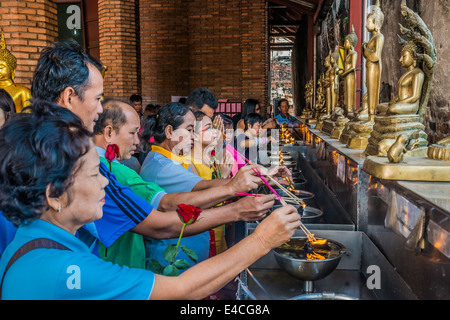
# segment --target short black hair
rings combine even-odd
[[[104,69],[102,63],[86,54],[79,45],[73,40],[65,42],[56,42],[49,46],[43,49],[37,63],[32,82],[31,93],[32,97],[56,103],[59,99],[62,92],[68,87],[72,87],[80,100],[84,100],[84,93],[90,86],[88,65],[92,65],[101,72]]]
[[[66,192],[70,203],[71,197],[69,189],[73,183],[73,178],[80,166],[76,162],[91,149],[90,139],[91,134],[84,126],[80,118],[69,110],[47,101],[39,100],[34,100],[31,106],[32,112],[24,112],[13,114],[0,131],[0,209],[6,218],[13,222],[16,226],[27,223],[40,217],[43,211],[49,207],[46,201],[46,188],[50,187],[50,197],[57,198]]]
[[[142,102],[143,98],[142,100],[142,96],[135,94],[134,94],[130,96],[129,100],[132,102]]]
[[[280,107],[282,102],[287,102],[288,104],[289,106],[289,104],[288,100],[283,98],[284,99],[280,99],[277,103],[277,107]]]
[[[214,95],[207,89],[203,88],[200,88],[195,90],[189,94],[186,101],[186,105],[195,111],[198,111],[202,109],[205,104],[212,108],[212,109],[216,110],[218,106],[218,101]]]
[[[171,125],[173,128],[175,130],[184,123],[184,117],[188,112],[192,112],[192,110],[186,106],[182,104],[174,102],[171,102],[164,105],[159,109],[157,114],[148,116],[144,120],[142,137],[144,141],[148,141],[153,135],[155,142],[160,143],[166,140],[165,130],[168,125]]]
[[[264,122],[264,118],[259,114],[255,113],[249,113],[244,120],[245,126],[247,130],[248,126],[249,125],[253,126],[254,124],[260,122],[258,123],[262,123]]]
[[[127,119],[122,107],[119,105],[122,103],[131,106],[130,102],[124,99],[118,98],[105,98],[102,102],[103,112],[99,115],[98,119],[95,124],[94,129],[94,135],[103,134],[105,127],[110,124],[117,133],[119,132],[121,127],[127,123]]]

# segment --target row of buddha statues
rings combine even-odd
[[[361,45],[361,53],[365,60],[367,93],[363,96],[361,106],[357,111],[356,96],[357,88],[356,73],[358,54],[355,50],[358,38],[352,25],[351,32],[346,36],[343,44],[346,54],[342,60],[343,68],[339,68],[339,46],[324,59],[325,72],[318,77],[316,89],[312,79],[308,82],[305,88],[306,107],[302,117],[316,124],[315,128],[337,139],[349,149],[364,150],[365,156],[387,157],[391,163],[400,163],[406,157],[428,157],[429,159],[450,161],[450,137],[429,146],[425,123],[425,117],[430,96],[431,84],[436,65],[436,50],[432,34],[419,15],[406,6],[406,1],[402,0],[401,13],[406,22],[406,26],[400,25],[399,43],[403,46],[400,62],[406,71],[398,82],[398,93],[390,102],[380,102],[380,93],[382,69],[382,54],[386,39],[380,31],[385,19],[378,0],[367,17],[366,29],[371,35],[370,40]],[[339,96],[339,87],[342,79],[344,99]],[[315,103],[312,103],[315,89]]]

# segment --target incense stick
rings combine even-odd
[[[264,178],[257,168],[252,168],[253,170],[261,179],[272,192],[274,194],[275,194],[283,206],[287,206],[287,204],[284,200],[269,184]],[[300,227],[306,235],[308,239],[312,242],[316,240],[313,234],[306,228],[302,222],[300,222]],[[286,189],[279,184],[276,180],[269,176],[268,176],[271,180],[275,182],[284,192],[285,189],[286,194],[290,195],[291,199],[293,197],[294,201],[296,201],[295,199],[299,200],[300,202],[304,204],[304,202],[297,198],[291,193]],[[244,159],[247,163],[248,164],[252,164],[248,159],[238,152],[237,152],[239,156]]]
[[[261,195],[259,194],[252,194],[241,192],[235,192],[235,195],[240,196],[244,196],[257,197],[261,197]]]
[[[282,191],[286,193],[289,197],[300,205],[305,205],[305,204],[302,200],[298,198],[287,189],[279,183],[273,178],[269,176],[268,176],[270,180],[274,182]]]
[[[276,195],[279,200],[284,206],[287,205],[283,198],[269,185],[269,184],[264,178],[261,173],[260,173],[258,169],[254,168],[252,168],[252,169],[264,183],[270,189],[272,193]]]
[[[269,176],[269,178],[279,186],[281,190],[285,191],[294,201],[298,201],[297,200],[301,202],[300,204],[304,204],[304,202],[296,197],[286,189],[274,179],[273,178]],[[316,241],[314,234],[311,233],[301,221],[300,223],[300,227],[305,233],[308,239],[313,242],[314,241]]]

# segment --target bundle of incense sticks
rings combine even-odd
[[[258,169],[254,168],[253,169],[253,170],[258,176],[275,195],[276,195],[280,202],[283,206],[287,206],[287,204],[284,200],[269,184],[259,171]],[[303,223],[300,223],[300,227],[306,235],[309,240],[313,242],[316,241],[314,234],[311,233],[306,227]],[[242,155],[238,153],[248,164],[252,164],[247,158]],[[277,181],[269,176],[269,178],[273,179],[275,182]]]
[[[240,196],[244,196],[257,197],[261,197],[261,195],[259,194],[253,194],[241,192],[235,192],[235,195]]]
[[[279,200],[283,205],[284,206],[288,205],[287,204],[284,200],[270,185],[262,175],[258,169],[254,168],[253,169],[253,170],[264,183],[271,191],[272,193],[276,195]]]

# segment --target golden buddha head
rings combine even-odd
[[[335,51],[330,54],[330,63],[332,67],[338,66],[337,65],[339,61],[339,49],[336,45],[336,47]]]
[[[328,68],[331,66],[330,59],[331,61],[331,50],[329,54],[325,59],[324,61],[324,65],[327,69]]]
[[[358,37],[355,32],[354,27],[352,24],[352,28],[350,33],[345,37],[344,46],[347,50],[348,50],[355,47],[356,46],[358,41]],[[347,44],[348,42],[348,46]]]
[[[8,77],[12,79],[14,79],[14,75],[17,65],[17,60],[6,47],[6,44],[3,32],[3,30],[1,31],[0,50],[0,69],[1,77]]]
[[[420,52],[419,53],[420,48],[412,41],[411,41],[404,45],[402,51],[402,55],[400,61],[403,67],[407,68],[411,66],[412,65],[417,66],[418,57]]]
[[[382,26],[384,22],[384,17],[385,19],[384,13],[382,12],[379,0],[377,0],[375,6],[374,4],[373,9],[369,14],[367,18],[367,22],[366,27],[369,32],[376,31],[380,31]]]

